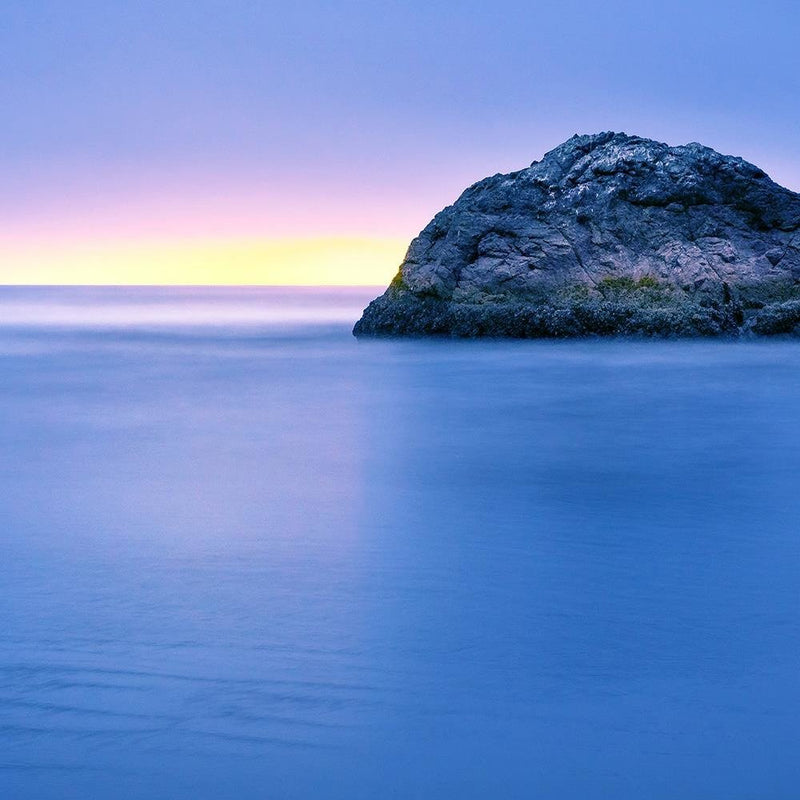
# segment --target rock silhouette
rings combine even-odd
[[[609,132],[573,137],[524,170],[489,177],[468,188],[454,204],[440,212],[412,242],[397,275],[385,293],[370,304],[355,327],[355,335],[424,335],[542,337],[605,335],[699,336],[800,333],[800,195],[776,184],[758,167],[696,143],[675,147],[636,136]]]

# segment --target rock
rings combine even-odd
[[[782,260],[784,255],[784,251],[780,248],[774,248],[765,252],[765,257],[769,260],[772,265],[775,266]]]
[[[353,330],[355,335],[423,335],[549,337],[597,335],[706,336],[796,332],[800,316],[794,303],[800,301],[800,195],[775,184],[760,168],[695,143],[675,147],[639,137],[611,132],[572,138],[521,171],[489,177],[468,188],[454,204],[440,212],[412,242],[397,275],[385,293],[370,304]]]

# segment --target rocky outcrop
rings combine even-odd
[[[545,337],[633,334],[687,336],[699,335],[782,334],[800,331],[800,195],[775,184],[759,167],[695,143],[676,147],[618,132],[574,137],[522,171],[487,178],[468,188],[454,204],[440,212],[411,244],[398,273],[385,293],[369,305],[354,330],[355,335],[426,335]]]

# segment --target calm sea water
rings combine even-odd
[[[375,290],[2,289],[0,310],[0,797],[10,800],[289,800],[550,798],[573,800],[797,800],[800,781],[800,343],[354,341],[349,328]]]

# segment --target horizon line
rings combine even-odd
[[[46,283],[0,282],[0,289],[13,288],[160,288],[246,288],[261,289],[265,288],[288,289],[379,289],[384,287],[388,284],[368,283],[176,283],[136,283],[132,282],[124,283]]]

